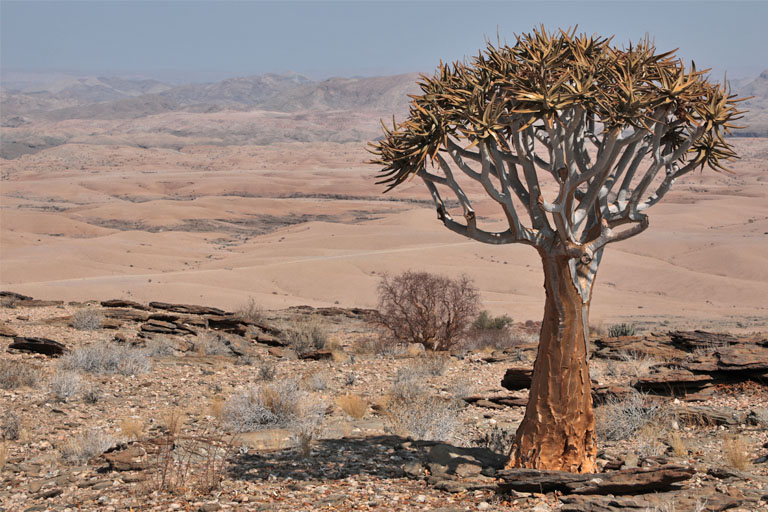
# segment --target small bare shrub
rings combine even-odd
[[[395,342],[412,343],[420,343],[430,350],[449,350],[458,342],[477,313],[479,294],[469,277],[465,276],[455,279],[423,272],[408,271],[393,277],[385,274],[378,287],[379,296],[378,311],[374,318],[375,323],[387,329]]]
[[[743,471],[749,468],[751,464],[749,457],[749,447],[743,438],[739,436],[728,436],[723,441],[722,446],[724,461],[730,466]]]
[[[0,388],[5,389],[16,389],[20,387],[35,387],[38,382],[38,374],[37,369],[29,366],[22,361],[4,360],[0,360]]]
[[[444,374],[448,367],[451,360],[450,356],[447,353],[433,352],[425,354],[423,358],[416,362],[425,374],[432,376],[440,376]]]
[[[475,446],[486,448],[496,453],[506,456],[510,453],[515,435],[515,431],[502,428],[497,425],[494,425],[491,430],[483,433],[483,435],[473,440],[472,444]]]
[[[125,418],[120,421],[119,427],[123,437],[127,440],[137,440],[142,437],[144,429],[144,423],[139,417],[131,417],[129,418]]]
[[[151,366],[151,361],[146,350],[118,345],[101,343],[79,347],[61,357],[58,365],[64,370],[78,370],[90,373],[132,375],[147,372]]]
[[[101,393],[96,385],[92,384],[88,384],[83,386],[82,393],[81,393],[83,401],[90,404],[94,404],[98,402],[101,398]]]
[[[236,314],[245,321],[256,323],[264,323],[265,319],[265,313],[263,308],[257,304],[256,300],[253,297],[249,297],[246,303],[236,310]]]
[[[60,448],[61,454],[67,459],[74,462],[83,462],[101,454],[113,447],[116,443],[115,438],[109,433],[99,429],[92,429],[83,433],[68,438]]]
[[[285,326],[284,335],[287,342],[298,354],[302,354],[326,348],[329,339],[329,335],[327,327],[324,321],[317,317],[313,316],[307,319],[296,319]]]
[[[82,376],[78,372],[72,371],[62,371],[58,370],[52,375],[49,382],[49,390],[52,396],[58,401],[67,402],[75,398],[83,388],[84,385]]]
[[[230,356],[234,354],[227,344],[226,340],[227,339],[217,333],[205,332],[198,335],[193,342],[195,351],[199,354],[204,355],[225,355]]]
[[[235,449],[235,443],[226,433],[210,430],[198,435],[182,435],[168,431],[162,439],[154,460],[151,465],[152,477],[149,482],[153,490],[163,492],[193,492],[197,494],[208,494],[219,489],[226,472],[229,460]]]
[[[659,430],[659,426],[654,424],[647,424],[638,431],[636,435],[637,445],[637,449],[636,449],[638,456],[644,459],[650,457],[655,457],[663,455],[666,451],[666,447],[659,438],[659,434],[663,432],[663,428]]]
[[[347,395],[337,398],[337,404],[346,414],[355,419],[362,419],[368,411],[369,404],[367,400],[358,395]]]
[[[462,378],[458,378],[450,382],[447,388],[448,393],[450,393],[455,399],[459,400],[463,400],[468,397],[472,395],[475,391],[475,387],[472,382],[466,379]]]
[[[392,386],[391,393],[394,397],[399,398],[422,394],[426,392],[426,388],[424,382],[424,374],[418,366],[409,365],[400,368],[397,372]]]
[[[79,330],[96,330],[101,328],[103,324],[104,318],[103,314],[99,310],[92,308],[88,308],[84,309],[77,310],[72,316],[71,323],[72,327]]]
[[[8,410],[5,415],[0,424],[0,437],[4,440],[18,440],[21,430],[21,421],[14,411]]]
[[[232,430],[237,431],[252,431],[275,427],[288,427],[298,419],[301,413],[300,404],[308,398],[309,394],[301,389],[297,380],[286,380],[281,382],[257,385],[252,385],[233,395],[225,402],[222,413],[223,422]]]
[[[609,398],[606,403],[596,409],[596,431],[599,438],[604,440],[615,441],[632,439],[644,427],[654,424],[662,424],[666,419],[666,411],[657,403],[640,393],[634,392],[624,399]]]
[[[634,324],[622,323],[620,324],[614,324],[608,327],[608,333],[609,337],[634,336],[637,334],[637,330]]]
[[[168,338],[164,337],[155,337],[146,342],[145,349],[148,356],[153,357],[165,357],[174,356],[176,353],[176,348]]]
[[[303,385],[310,391],[324,391],[330,389],[332,385],[332,380],[330,375],[327,371],[319,370],[314,370],[305,375],[302,381]]]
[[[392,396],[387,405],[385,415],[387,429],[395,434],[421,440],[449,441],[454,435],[458,427],[458,411],[455,403],[424,393],[418,393],[405,396]]]
[[[263,362],[263,363],[259,365],[257,374],[260,381],[270,382],[274,380],[276,376],[276,370],[275,366],[267,362]]]

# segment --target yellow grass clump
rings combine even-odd
[[[346,413],[354,419],[362,419],[368,411],[369,402],[360,396],[358,395],[347,395],[337,398],[337,405]]]
[[[126,440],[138,440],[143,434],[145,425],[141,418],[132,417],[130,418],[126,418],[120,421],[120,429]]]

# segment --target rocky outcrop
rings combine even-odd
[[[12,350],[16,350],[28,352],[38,353],[54,357],[62,355],[67,349],[65,345],[59,342],[45,338],[35,337],[23,337],[17,336],[7,349]]]

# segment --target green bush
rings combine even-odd
[[[632,324],[624,323],[619,324],[614,324],[609,327],[608,332],[610,337],[631,336],[635,336],[637,332],[636,327]]]

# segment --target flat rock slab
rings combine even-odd
[[[690,479],[695,473],[695,469],[688,466],[669,465],[650,468],[633,468],[603,473],[587,474],[578,474],[556,471],[548,471],[532,469],[510,469],[499,471],[496,475],[504,481],[499,484],[499,493],[505,493],[510,491],[527,492],[539,492],[543,493],[557,491],[566,494],[610,494],[619,495],[666,491],[672,489],[675,483]]]
[[[224,316],[226,312],[218,308],[195,305],[166,303],[162,302],[150,302],[148,307],[158,310],[164,310],[187,314],[200,315],[219,315]]]
[[[134,301],[118,299],[110,299],[112,300],[107,300],[100,303],[102,307],[111,308],[128,308],[148,311],[150,307],[139,303]]]
[[[16,336],[8,348],[10,349],[23,351],[43,354],[49,356],[61,356],[67,349],[65,345],[59,342],[45,338],[33,337],[20,337]]]

